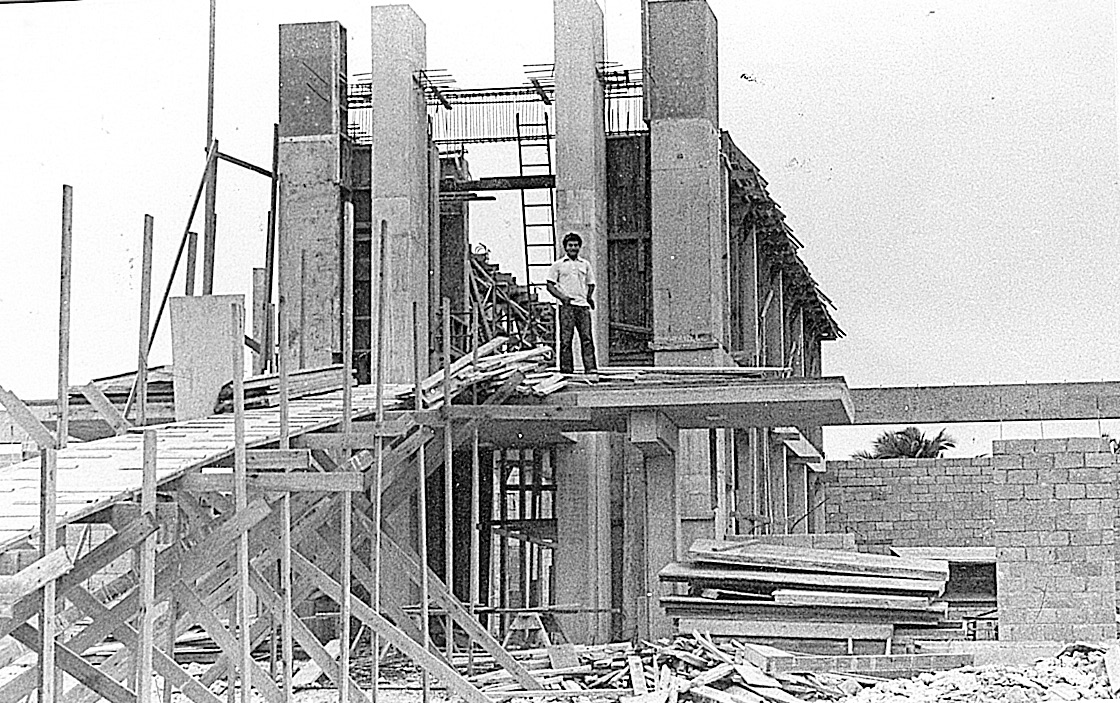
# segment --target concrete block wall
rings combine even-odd
[[[1114,532],[1119,505],[1116,483],[1120,457],[1110,452],[1107,440],[1102,437],[995,441],[992,456],[969,459],[943,459],[828,462],[826,524],[828,532],[853,532],[862,551],[887,552],[889,546],[991,546],[997,549],[997,583],[1001,640],[1091,640],[1116,638],[1115,612],[1120,574],[1120,545]]]
[[[875,461],[829,461],[822,480],[825,492],[825,528],[827,532],[854,533],[860,550],[888,554],[890,546],[985,546],[991,543],[993,521],[988,500],[988,492],[993,476],[992,460],[989,456],[969,459],[899,459]]]
[[[1114,537],[1117,457],[1108,451],[1107,441],[1097,438],[995,441],[993,445],[993,472],[989,495],[993,520],[992,543],[996,548],[1000,639],[1061,641],[1111,639],[1116,638],[1116,541]]]

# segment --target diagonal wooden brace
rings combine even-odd
[[[444,682],[450,691],[471,703],[491,703],[489,698],[452,668],[433,655],[352,594],[348,594],[353,615],[423,668]],[[293,551],[292,556],[293,567],[304,574],[322,592],[337,602],[344,598],[340,584],[297,552]]]

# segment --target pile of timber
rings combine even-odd
[[[939,599],[948,578],[947,562],[913,559],[841,550],[814,549],[746,541],[723,541],[700,539],[692,543],[687,561],[668,564],[658,575],[663,582],[688,584],[688,594],[663,596],[659,600],[667,615],[677,620],[680,632],[701,631],[712,635],[741,637],[766,642],[799,643],[804,651],[841,652],[853,653],[857,642],[864,642],[863,652],[882,652],[899,625],[935,627],[946,616],[946,603]],[[805,649],[815,641],[819,649]]]
[[[563,376],[547,371],[552,351],[548,346],[539,346],[532,349],[507,352],[498,351],[510,341],[503,336],[481,345],[476,354],[466,354],[452,363],[449,384],[453,402],[465,402],[468,395],[482,402],[516,374],[520,374],[514,393],[527,396],[546,395],[564,386],[555,382]],[[289,376],[290,399],[308,397],[337,391],[342,388],[342,365],[335,365],[291,372]],[[279,405],[279,378],[276,373],[246,379],[245,384],[245,408],[273,407]],[[387,411],[414,409],[414,384],[387,384],[384,388],[384,403]],[[425,408],[434,409],[443,406],[445,370],[440,369],[420,382]],[[216,414],[232,412],[232,382],[222,386],[215,409]]]
[[[703,703],[799,703],[803,700],[840,700],[900,673],[909,674],[971,665],[972,655],[898,655],[891,657],[822,657],[799,655],[737,639],[716,639],[697,632],[635,646],[627,642],[601,645],[556,645],[546,648],[512,652],[545,688],[530,691],[522,688],[506,670],[496,669],[468,677],[492,700],[525,699],[614,699],[629,703],[668,703],[682,699]],[[476,667],[485,660],[475,657]]]
[[[599,367],[594,377],[581,374],[563,374],[550,370],[542,370],[526,375],[526,383],[520,392],[527,395],[542,397],[571,386],[590,384],[609,386],[670,386],[686,384],[727,382],[732,380],[780,378],[789,376],[789,368],[767,367],[746,368],[736,367],[725,368],[713,367],[615,367]]]
[[[340,390],[342,386],[342,364],[292,371],[289,375],[289,399],[295,399]],[[246,409],[278,406],[279,402],[279,375],[274,373],[249,378],[244,383],[244,396]],[[233,412],[233,396],[232,381],[221,387],[214,409],[215,414]],[[356,383],[351,375],[350,386]]]

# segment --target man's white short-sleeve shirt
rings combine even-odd
[[[552,264],[547,275],[547,280],[553,282],[567,295],[571,298],[571,304],[576,306],[589,307],[588,299],[588,287],[596,284],[592,268],[589,262],[579,256],[575,260],[565,257]]]

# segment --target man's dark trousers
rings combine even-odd
[[[572,347],[574,332],[578,331],[585,373],[594,373],[597,369],[594,344],[592,337],[591,312],[589,307],[569,305],[561,305],[559,311],[560,342],[559,363],[561,373],[574,373],[574,367]]]

